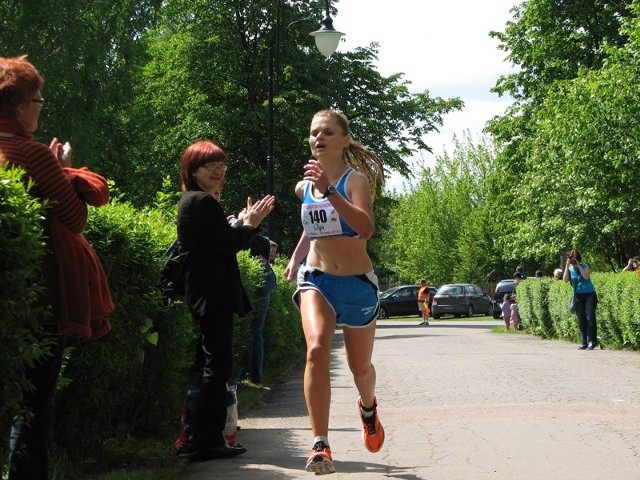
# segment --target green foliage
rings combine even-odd
[[[54,135],[73,144],[75,165],[83,164],[115,181],[127,191],[134,189],[145,180],[134,176],[131,167],[131,157],[144,151],[145,145],[139,146],[133,143],[130,113],[136,101],[133,93],[137,70],[146,57],[142,34],[154,22],[156,10],[163,4],[160,0],[22,0],[0,3],[0,17],[2,21],[0,40],[3,56],[28,55],[45,80],[43,94],[48,101],[40,117],[37,137],[47,144]]]
[[[380,156],[388,167],[407,173],[405,158],[418,149],[428,149],[422,137],[442,124],[442,115],[461,107],[461,100],[430,99],[428,92],[412,94],[402,75],[382,76],[372,67],[377,58],[377,45],[334,56],[323,62],[308,33],[316,29],[322,13],[317,4],[302,2],[278,2],[278,13],[272,1],[245,1],[172,0],[164,4],[158,26],[147,33],[149,60],[142,70],[136,96],[139,100],[133,112],[137,145],[147,145],[133,167],[137,175],[145,175],[145,183],[131,193],[146,199],[157,190],[160,178],[170,174],[177,186],[177,164],[182,152],[193,139],[206,137],[221,145],[229,155],[229,166],[223,203],[227,211],[237,211],[245,205],[247,194],[255,198],[266,193],[267,112],[268,85],[266,68],[269,48],[274,47],[276,14],[280,15],[280,39],[275,61],[274,134],[275,195],[278,199],[273,221],[278,227],[273,236],[283,251],[291,251],[299,238],[298,202],[292,190],[302,175],[302,166],[310,154],[306,140],[312,113],[323,108],[339,108],[352,119],[351,128],[354,137]]]
[[[483,283],[500,262],[493,246],[491,214],[486,205],[487,178],[491,172],[495,153],[487,141],[476,144],[468,137],[462,142],[456,140],[456,147],[452,156],[446,154],[440,157],[436,169],[422,171],[420,181],[415,190],[398,199],[397,207],[390,214],[388,236],[383,256],[393,259],[391,269],[396,272],[401,282],[415,283],[419,278],[425,278],[431,284],[440,284],[458,281]]]
[[[277,257],[275,265],[272,266],[277,278],[277,287],[271,295],[271,301],[267,316],[265,335],[265,369],[271,368],[276,371],[284,365],[294,365],[302,358],[306,349],[299,313],[292,300],[292,296],[296,288],[296,282],[290,283],[285,280],[284,272],[288,259],[281,257]]]
[[[505,234],[497,238],[497,247],[504,258],[528,258],[550,270],[561,253],[576,247],[593,259],[591,263],[599,268],[615,271],[637,252],[638,238],[636,226],[639,220],[636,180],[640,172],[639,122],[636,113],[640,107],[638,76],[638,2],[589,2],[589,9],[580,2],[559,3],[548,0],[537,0],[524,3],[515,9],[515,21],[509,24],[504,34],[496,34],[514,62],[521,66],[519,72],[500,80],[496,90],[513,94],[518,99],[505,116],[493,121],[488,130],[501,142],[490,200],[496,221],[505,227]]]
[[[54,466],[61,471],[99,471],[109,465],[117,466],[129,463],[132,457],[117,452],[114,446],[132,441],[168,442],[177,432],[181,405],[197,338],[194,324],[184,302],[167,299],[161,280],[162,253],[175,237],[175,193],[158,193],[157,208],[138,209],[123,200],[115,187],[111,184],[112,200],[107,206],[89,209],[89,220],[85,235],[99,256],[107,274],[116,309],[110,317],[113,328],[110,334],[96,341],[72,343],[66,351],[64,371],[59,383]],[[28,387],[23,370],[40,356],[46,346],[38,344],[33,337],[35,319],[45,312],[34,303],[41,292],[38,282],[41,274],[40,263],[44,249],[40,224],[43,209],[25,190],[21,182],[22,171],[0,169],[0,259],[3,273],[0,277],[0,305],[4,313],[0,333],[4,361],[0,364],[2,375],[2,401],[0,407],[3,435],[0,445],[6,459],[6,434],[14,415],[29,415],[21,407],[21,392]],[[277,372],[300,360],[304,349],[297,311],[291,301],[294,285],[282,280],[285,260],[280,257],[275,269],[280,280],[273,294],[266,327],[266,369]],[[261,264],[245,251],[238,255],[243,282],[249,291],[261,281]],[[236,319],[234,351],[240,353],[249,338],[251,315]]]
[[[515,65],[519,65],[517,72],[501,77],[494,90],[502,94],[508,93],[518,100],[543,98],[546,89],[556,81],[575,78],[581,68],[598,69],[602,67],[607,56],[605,46],[621,47],[627,42],[627,36],[620,31],[622,19],[630,14],[630,2],[626,0],[600,1],[586,0],[575,0],[571,2],[560,2],[556,0],[529,0],[513,7],[512,12],[515,20],[508,22],[504,32],[491,32],[491,36],[501,41],[499,48],[508,53],[508,59]]]
[[[272,267],[277,279],[277,288],[272,292],[266,320],[264,337],[265,345],[265,370],[278,371],[282,366],[296,364],[300,359],[305,349],[302,331],[299,320],[299,314],[291,299],[296,287],[296,283],[289,283],[285,280],[284,271],[288,259],[277,257],[276,262]],[[254,310],[259,309],[259,300],[252,294],[262,283],[262,267],[260,261],[250,256],[249,251],[243,251],[238,254],[239,265],[241,269],[242,281],[249,296]],[[234,334],[234,351],[236,366],[238,366],[245,347],[251,339],[251,324],[253,311],[247,315],[236,319]]]
[[[596,314],[599,341],[608,348],[640,350],[640,276],[633,272],[624,272],[620,273],[592,273],[592,279],[598,295]],[[579,342],[580,338],[576,315],[568,312],[568,302],[573,293],[569,283],[548,279],[531,279],[520,283],[517,289],[517,300],[523,325],[531,332],[544,338],[556,338]]]
[[[37,303],[37,299],[43,292],[41,285],[42,268],[41,263],[45,250],[41,220],[44,211],[40,203],[27,193],[21,180],[24,172],[19,169],[6,169],[0,166],[0,273],[0,311],[2,315],[0,328],[0,458],[6,458],[8,449],[7,436],[14,417],[19,415],[27,417],[29,412],[25,412],[22,406],[22,394],[30,385],[24,374],[25,367],[31,365],[45,353],[45,346],[38,342],[34,336],[38,318],[43,318],[46,312]]]
[[[56,441],[75,459],[86,457],[100,458],[104,439],[142,433],[161,436],[173,431],[182,400],[186,369],[193,357],[189,354],[194,337],[192,321],[184,303],[167,301],[160,283],[161,254],[175,237],[175,224],[166,221],[159,212],[149,209],[139,210],[115,198],[108,206],[90,210],[90,219],[85,235],[99,255],[107,274],[116,309],[110,317],[113,328],[109,335],[100,340],[76,344],[69,349],[67,365],[64,374],[71,382],[59,392],[59,413],[57,419]]]

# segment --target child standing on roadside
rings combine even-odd
[[[503,319],[505,324],[505,328],[507,331],[510,329],[511,317],[511,298],[510,294],[505,294],[503,298],[503,302],[501,307]]]
[[[513,324],[514,329],[516,332],[519,328],[520,319],[519,314],[517,302],[516,300],[516,296],[515,291],[511,296],[510,308],[511,312],[511,320]]]

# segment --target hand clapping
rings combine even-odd
[[[256,228],[262,221],[273,209],[275,205],[275,196],[271,195],[266,195],[264,198],[254,203],[250,196],[247,199],[247,205],[244,216],[244,224]]]

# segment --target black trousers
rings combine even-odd
[[[586,346],[591,342],[595,347],[597,344],[597,332],[596,309],[598,301],[596,292],[590,293],[576,293],[575,297],[576,313],[578,321],[582,346]]]
[[[43,327],[43,332],[36,334],[39,339],[48,341],[50,345],[49,354],[40,359],[26,371],[27,377],[33,385],[33,390],[24,392],[23,401],[24,405],[34,416],[29,420],[18,418],[12,428],[10,440],[10,465],[9,480],[47,480],[49,476],[49,464],[48,457],[54,417],[56,388],[66,342],[66,337],[57,336],[57,327]]]
[[[232,375],[233,361],[232,345],[233,341],[233,312],[221,309],[212,316],[198,318],[201,336],[199,361],[202,373],[200,392],[193,441],[197,448],[204,449],[211,446],[224,444],[223,431],[225,427],[227,411],[227,382]]]

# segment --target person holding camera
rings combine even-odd
[[[623,270],[624,271],[634,271],[638,272],[639,275],[640,273],[640,257],[636,256],[634,257],[629,259],[627,264]]]
[[[574,249],[569,252],[563,278],[564,282],[571,282],[574,292],[574,299],[581,338],[581,343],[580,350],[593,350],[597,343],[597,327],[596,318],[597,296],[595,288],[590,278],[590,269],[587,263],[582,263],[581,255],[578,250]]]

